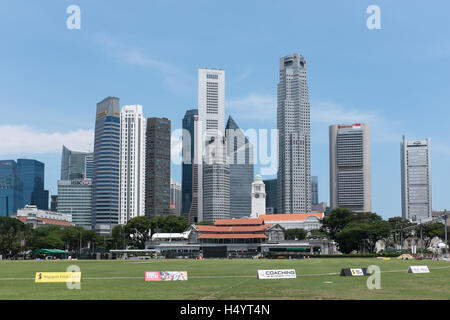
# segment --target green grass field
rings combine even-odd
[[[216,259],[200,261],[186,260],[95,261],[0,261],[0,299],[76,299],[80,300],[95,299],[172,299],[191,300],[214,299],[383,299],[450,299],[450,262],[442,261],[403,261],[395,259],[387,261],[374,258],[324,258],[308,260],[256,260],[238,259],[228,260]],[[68,265],[78,265],[82,273],[81,290],[68,290],[65,283],[34,283],[35,272],[65,272]],[[381,290],[369,290],[366,285],[367,277],[342,277],[338,275],[342,267],[367,267],[371,265],[378,265],[381,270]],[[188,271],[189,281],[144,282],[144,271]],[[257,269],[287,269],[296,268],[297,279],[256,280]],[[406,271],[409,265],[427,265],[432,272],[426,274],[408,274]]]

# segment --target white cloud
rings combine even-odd
[[[49,133],[43,132],[26,125],[0,125],[0,136],[3,137],[0,141],[0,155],[27,154],[34,154],[57,153],[61,152],[62,144],[73,150],[86,150],[93,149],[94,130],[86,130],[80,129],[64,133],[60,132],[53,132]]]
[[[226,107],[230,110],[230,113],[235,114],[236,118],[244,119],[267,120],[276,120],[276,116],[277,106],[276,97],[272,95],[266,94],[258,94],[252,93],[247,96],[240,98],[227,101]]]

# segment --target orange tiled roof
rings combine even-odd
[[[259,232],[263,231],[272,225],[267,225],[245,226],[220,226],[200,225],[196,225],[196,228],[201,232],[205,232],[226,233],[226,232],[230,233],[237,232]]]
[[[53,225],[68,226],[72,226],[71,222],[59,220],[49,219],[41,218],[43,219],[38,219],[39,222],[42,222],[46,224]]]
[[[265,221],[283,221],[304,220],[308,217],[311,216],[315,216],[319,218],[319,219],[323,219],[324,215],[323,213],[296,213],[294,214],[277,214],[261,215],[260,217]]]
[[[264,224],[264,220],[260,217],[258,218],[236,219],[221,219],[215,220],[215,225],[218,226],[233,226],[239,225],[243,226],[248,225],[260,225]]]
[[[252,234],[241,233],[235,234],[223,234],[217,233],[219,234],[202,234],[197,238],[200,239],[249,239],[256,238],[260,239],[262,238],[264,239],[268,237],[266,235],[262,233]]]

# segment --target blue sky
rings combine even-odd
[[[385,1],[379,0],[311,1],[180,1],[160,0],[144,1],[59,0],[40,1],[3,0],[0,9],[0,111],[0,159],[24,157],[37,159],[46,163],[46,187],[55,195],[60,171],[61,144],[77,149],[91,149],[96,103],[110,95],[119,97],[122,104],[143,104],[145,116],[167,117],[171,120],[173,129],[179,128],[185,111],[197,106],[197,69],[203,67],[222,68],[226,70],[226,115],[231,114],[241,128],[276,128],[276,87],[279,75],[279,57],[298,52],[306,58],[311,109],[312,174],[319,176],[319,200],[329,202],[329,174],[328,125],[340,123],[370,123],[371,129],[373,210],[386,218],[401,215],[400,191],[400,142],[403,133],[408,139],[431,138],[433,203],[435,209],[449,208],[450,154],[449,104],[450,98],[450,27],[448,20],[450,1]],[[69,30],[66,26],[66,8],[74,3],[81,8],[81,30]],[[381,8],[381,30],[367,30],[367,6],[374,4]],[[181,167],[172,164],[172,177],[181,181]]]

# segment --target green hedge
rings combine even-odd
[[[397,257],[401,255],[401,253],[382,253],[376,254],[378,253],[356,254],[303,254],[293,253],[295,254],[287,253],[269,253],[264,256],[267,258],[272,258],[276,259],[282,257],[288,258],[290,256],[293,258],[302,258],[307,256],[311,258],[365,258],[386,257]]]

